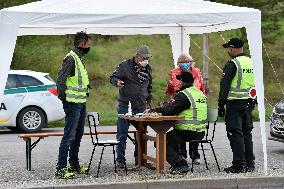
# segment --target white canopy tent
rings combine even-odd
[[[256,87],[258,94],[258,105],[264,156],[264,172],[267,173],[266,139],[265,126],[264,88],[263,79],[262,45],[261,30],[261,11],[250,8],[239,7],[199,0],[123,0],[43,0],[19,6],[2,9],[0,13],[0,55],[1,59],[0,66],[0,101],[3,93],[16,42],[17,36],[24,35],[58,35],[73,34],[79,31],[85,30],[89,33],[94,34],[110,35],[159,34],[169,34],[171,39],[173,56],[174,62],[176,62],[178,55],[183,52],[188,52],[189,42],[189,34],[201,34],[246,27],[247,36],[254,69]]]

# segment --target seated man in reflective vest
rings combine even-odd
[[[167,133],[167,149],[166,157],[167,161],[171,166],[170,173],[186,173],[190,170],[186,160],[182,156],[178,155],[179,144],[193,140],[200,140],[204,137],[206,128],[207,112],[207,99],[205,95],[193,85],[194,79],[191,73],[187,72],[184,72],[176,78],[182,81],[182,87],[180,90],[171,102],[167,103],[162,107],[152,110],[156,112],[162,113],[162,115],[175,115],[184,116],[186,120],[177,121],[174,129]]]

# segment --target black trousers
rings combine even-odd
[[[199,132],[187,130],[177,130],[175,129],[169,132],[168,132],[166,138],[167,136],[166,154],[166,158],[168,163],[173,166],[174,165],[179,162],[183,159],[183,157],[179,155],[180,144],[187,142],[191,140],[200,140],[204,138],[205,132]]]
[[[199,143],[193,143],[189,145],[189,155],[192,160],[199,159],[200,159],[200,155],[198,151],[198,149]],[[187,154],[186,143],[182,143],[181,145],[180,143],[179,150],[179,155],[183,156],[186,160],[187,156]]]
[[[253,151],[252,131],[253,127],[252,114],[251,115],[252,110],[251,105],[249,100],[229,100],[226,105],[226,109],[225,122],[226,126],[227,134],[233,154],[233,159],[232,164],[237,167],[244,166],[254,166],[254,162],[255,158]]]

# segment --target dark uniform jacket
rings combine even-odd
[[[148,76],[145,79],[141,84],[137,73],[134,68],[135,64],[134,60],[134,56],[132,59],[125,60],[120,63],[110,77],[110,83],[115,86],[117,86],[117,81],[120,80],[124,82],[124,86],[123,87],[119,89],[119,93],[118,102],[120,106],[122,106],[127,107],[130,100],[132,107],[132,108],[145,107],[147,101],[148,104],[152,103],[151,102],[152,94],[151,96],[152,86],[152,72],[151,67],[149,64],[145,66],[146,72]]]
[[[58,96],[59,99],[64,101],[66,99],[66,95],[65,93],[67,86],[66,88],[66,83],[67,77],[71,77],[75,76],[75,62],[74,58],[70,55],[68,55],[64,58],[62,66],[58,74],[57,80],[56,83],[57,88]],[[83,54],[79,49],[75,48],[73,50],[80,58],[82,61]],[[83,64],[84,66],[84,63]]]

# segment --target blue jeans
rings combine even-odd
[[[126,161],[125,156],[126,142],[128,133],[129,125],[129,121],[121,118],[118,118],[117,123],[117,137],[116,135],[117,140],[124,143],[125,144],[119,145],[118,144],[116,148],[117,156],[116,161],[118,162],[122,162],[122,163]],[[126,114],[128,111],[128,107],[120,106],[118,106],[117,110],[118,114]],[[132,109],[132,113],[134,114],[141,113],[145,110],[145,107],[140,107],[138,108]],[[134,156],[135,160],[137,160],[138,155],[137,148],[137,144],[135,145]]]
[[[86,103],[75,103],[71,102],[63,101],[63,107],[66,115],[65,120],[64,136],[62,138],[59,149],[58,161],[57,165],[57,169],[65,168],[67,166],[67,162],[68,154],[69,152],[69,161],[70,165],[74,167],[78,167],[79,165],[79,160],[78,156],[80,145],[81,139],[84,133],[84,129],[86,112]]]

